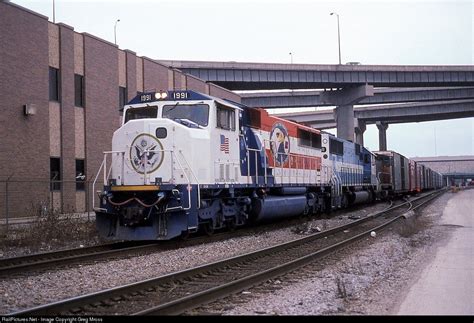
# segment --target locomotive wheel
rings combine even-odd
[[[203,224],[203,229],[206,235],[210,236],[214,234],[214,228],[212,222],[212,221],[208,222],[207,222]]]
[[[236,222],[234,218],[231,219],[226,222],[226,225],[229,231],[233,232],[236,228]]]
[[[187,229],[186,231],[182,231],[181,236],[180,234],[180,239],[183,240],[183,241],[188,240],[188,239],[190,235],[189,231]]]

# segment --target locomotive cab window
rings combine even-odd
[[[231,108],[225,106],[218,103],[216,103],[216,110],[217,124],[216,122],[217,127],[222,129],[235,131],[235,110]]]
[[[188,127],[193,128],[205,127],[208,125],[209,111],[209,105],[205,104],[187,104],[175,103],[177,104],[167,105],[163,106],[162,117],[170,119],[182,124]]]
[[[139,119],[152,118],[156,118],[157,116],[158,108],[155,106],[150,106],[146,107],[132,108],[127,109],[125,117],[125,122],[123,123],[126,123],[131,120]]]

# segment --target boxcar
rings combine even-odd
[[[377,175],[381,184],[382,189],[387,189],[393,194],[398,194],[408,192],[410,185],[410,180],[409,159],[398,153],[391,151],[378,151],[373,153],[376,155],[376,167]]]

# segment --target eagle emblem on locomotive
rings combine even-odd
[[[102,237],[112,240],[168,240],[202,230],[209,234],[219,229],[232,228],[255,222],[271,221],[275,218],[317,214],[357,203],[367,203],[386,196],[417,191],[442,185],[439,175],[393,152],[371,152],[357,144],[337,138],[331,134],[270,115],[266,110],[250,108],[237,103],[192,91],[162,91],[139,94],[124,107],[124,115],[121,127],[115,131],[112,141],[112,150],[104,153],[104,159],[96,178],[102,180],[103,188],[93,201],[98,231]],[[411,181],[411,172],[405,171],[401,180],[396,165],[403,165],[405,170],[412,169],[416,179]]]
[[[156,170],[161,164],[163,160],[163,155],[162,151],[163,147],[158,139],[148,134],[141,134],[134,139],[131,145],[129,150],[131,163],[132,166],[138,173],[143,174],[146,172],[152,172]]]
[[[277,166],[281,166],[285,164],[288,159],[288,155],[290,148],[290,143],[288,135],[288,131],[284,125],[280,123],[277,123],[273,125],[270,135],[271,152]]]

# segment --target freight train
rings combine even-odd
[[[98,201],[93,200],[98,232],[103,238],[113,240],[168,240],[201,230],[209,234],[221,228],[233,229],[246,224],[305,214],[316,214],[360,203],[368,203],[381,199],[442,187],[442,175],[395,152],[389,151],[371,152],[362,146],[336,137],[329,133],[269,115],[266,110],[250,108],[234,102],[192,91],[162,91],[139,94],[124,107],[122,126],[113,134],[112,151],[106,152],[94,185],[98,183],[99,175],[103,176],[103,189],[98,192]]]

